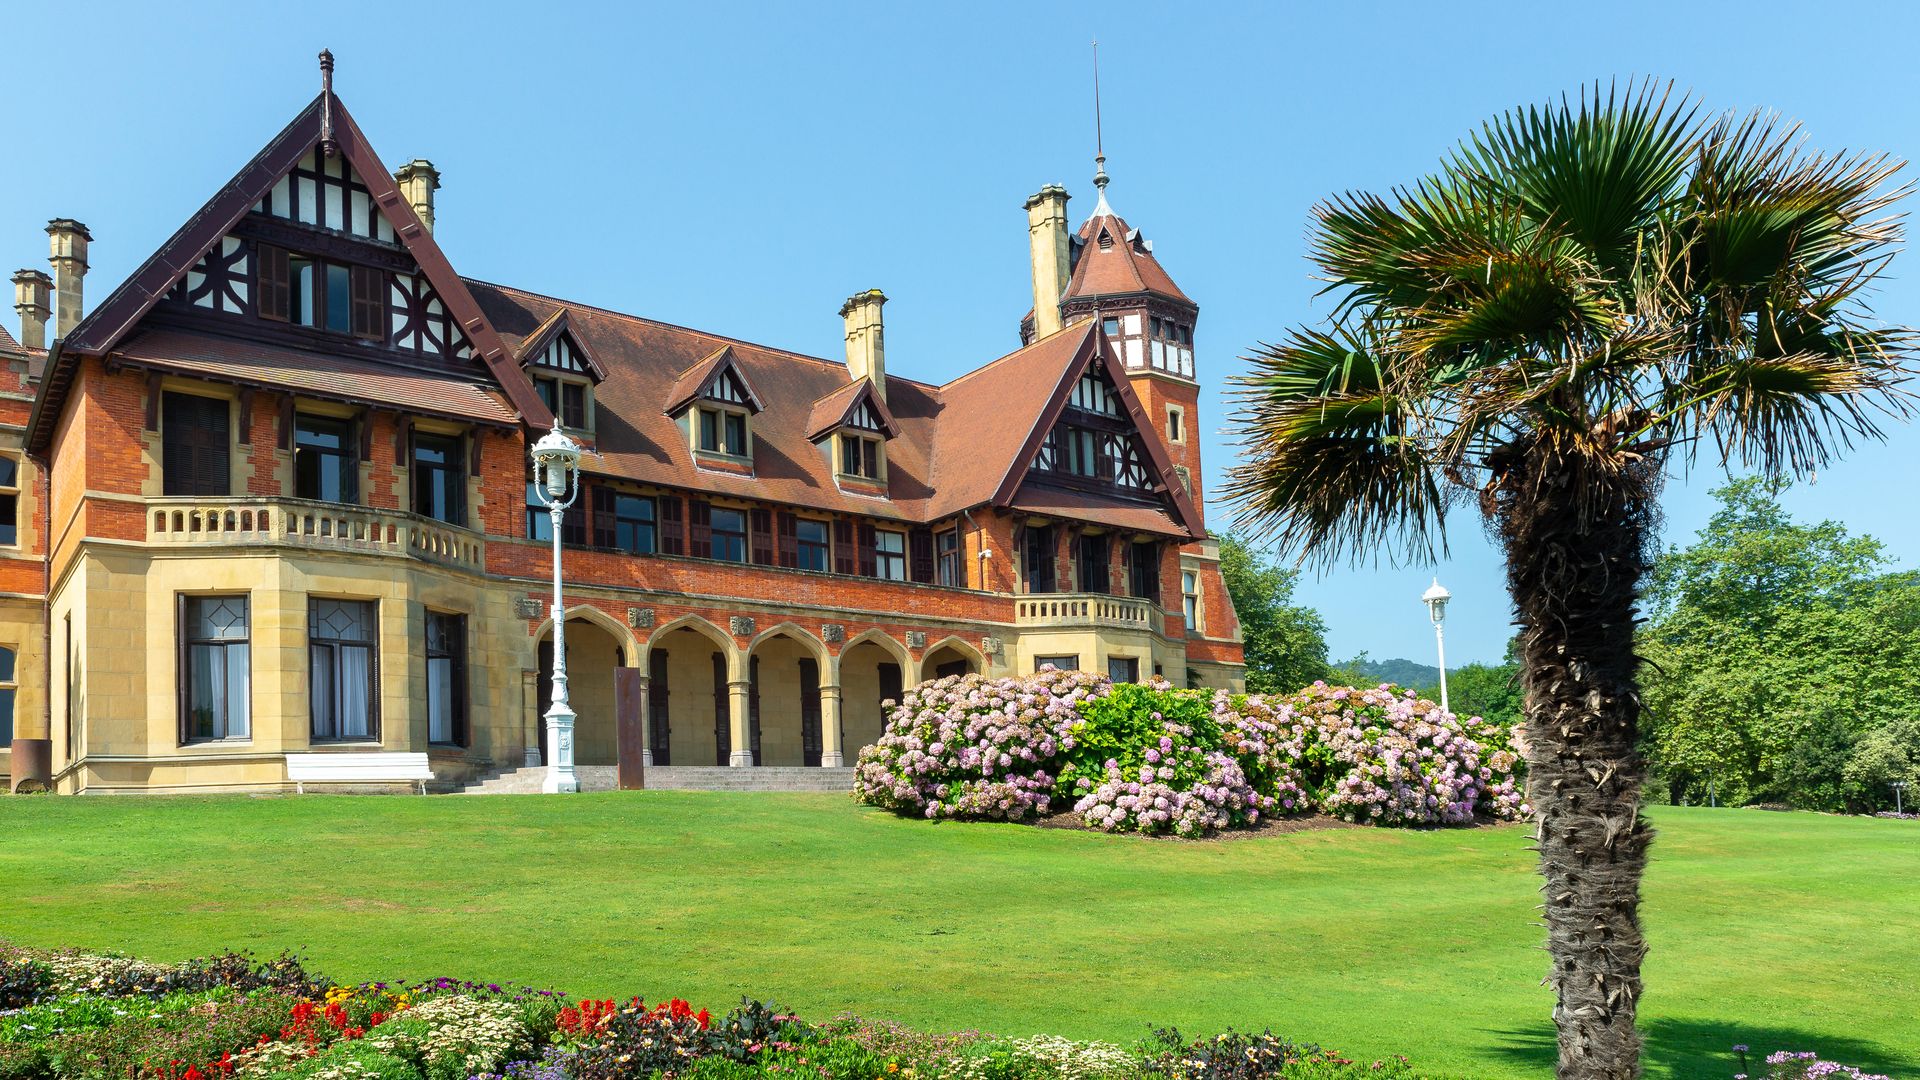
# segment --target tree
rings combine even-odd
[[[1501,664],[1469,663],[1446,673],[1450,710],[1460,716],[1477,716],[1510,727],[1516,727],[1522,722],[1522,703],[1519,682],[1519,669],[1511,642],[1506,657]],[[1438,681],[1420,691],[1421,696],[1434,700],[1440,700]]]
[[[1721,803],[1776,802],[1814,810],[1868,810],[1893,801],[1874,768],[1853,762],[1876,733],[1888,730],[1920,705],[1920,576],[1886,572],[1882,545],[1870,537],[1853,537],[1837,522],[1794,522],[1780,502],[1786,481],[1749,477],[1714,490],[1720,506],[1693,544],[1660,554],[1650,576],[1647,623],[1641,633],[1641,650],[1654,666],[1644,691],[1649,717],[1643,740],[1654,769],[1665,779],[1670,801],[1706,801],[1709,785]]]
[[[1645,945],[1636,912],[1651,830],[1640,815],[1639,694],[1634,622],[1665,468],[1699,453],[1744,461],[1769,474],[1815,468],[1852,439],[1878,436],[1878,417],[1907,410],[1896,388],[1914,366],[1911,335],[1870,326],[1862,297],[1900,238],[1885,185],[1899,167],[1883,157],[1823,157],[1804,153],[1795,130],[1765,116],[1710,115],[1651,82],[1505,113],[1465,139],[1432,175],[1385,195],[1350,193],[1317,207],[1312,252],[1336,300],[1329,327],[1299,329],[1257,351],[1239,388],[1246,455],[1229,476],[1241,529],[1266,531],[1324,561],[1360,555],[1429,561],[1444,548],[1448,510],[1476,506],[1503,548],[1518,627],[1531,799],[1536,809],[1561,1078],[1637,1077],[1640,1040],[1634,1024]]]
[[[1243,540],[1229,533],[1220,538],[1220,571],[1240,622],[1246,665],[1246,689],[1252,693],[1294,693],[1329,674],[1324,622],[1316,610],[1292,603],[1299,572],[1279,565],[1269,555],[1256,551]]]

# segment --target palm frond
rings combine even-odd
[[[1238,508],[1235,528],[1275,532],[1286,545],[1298,544],[1308,556],[1326,562],[1372,554],[1432,556],[1446,507],[1439,477],[1400,398],[1386,390],[1381,360],[1356,336],[1302,330],[1280,345],[1266,345],[1248,360],[1253,372],[1235,379],[1241,409],[1234,418],[1246,433],[1244,458],[1228,472],[1227,496]]]

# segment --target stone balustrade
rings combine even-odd
[[[295,499],[166,497],[147,500],[147,543],[167,547],[231,546],[271,546],[407,557],[478,572],[485,569],[484,541],[472,531],[406,512]]]
[[[1023,629],[1089,627],[1160,631],[1162,624],[1161,613],[1151,601],[1137,598],[1093,593],[1030,594],[1016,598],[1016,625]]]

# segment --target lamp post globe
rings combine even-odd
[[[530,453],[536,469],[534,489],[550,513],[554,579],[551,615],[554,645],[550,708],[544,718],[549,763],[541,786],[544,793],[578,792],[578,782],[574,767],[574,713],[569,703],[564,636],[565,611],[561,573],[563,513],[578,498],[580,446],[556,426],[536,442]]]
[[[1441,704],[1443,711],[1450,711],[1445,663],[1443,627],[1446,607],[1451,598],[1451,593],[1439,583],[1436,575],[1432,584],[1423,594],[1421,600],[1428,606],[1431,621],[1435,629],[1440,688]]]

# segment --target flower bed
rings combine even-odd
[[[1422,1077],[1403,1058],[1358,1062],[1270,1034],[1229,1034],[1194,1041],[1168,1029],[1132,1046],[1040,1036],[1011,1040],[972,1032],[934,1034],[849,1016],[814,1023],[751,1000],[720,1016],[677,999],[651,1005],[639,999],[574,1000],[557,993],[450,980],[334,985],[287,957],[262,965],[239,953],[174,966],[71,953],[39,953],[0,944],[0,1080],[218,1080],[272,1076],[309,1080],[739,1080],[797,1077],[828,1080],[1410,1080]]]
[[[1459,718],[1415,694],[1388,686],[1360,689],[1319,684],[1285,697],[1174,689],[1162,679],[1146,685],[1116,685],[1098,675],[1045,669],[1030,678],[947,677],[916,686],[891,710],[883,737],[860,753],[854,795],[867,803],[929,818],[1032,820],[1071,807],[1090,828],[1193,837],[1278,816],[1324,813],[1360,824],[1419,826],[1460,825],[1483,819],[1510,821],[1529,815],[1516,775],[1520,762],[1505,729],[1476,717]]]

